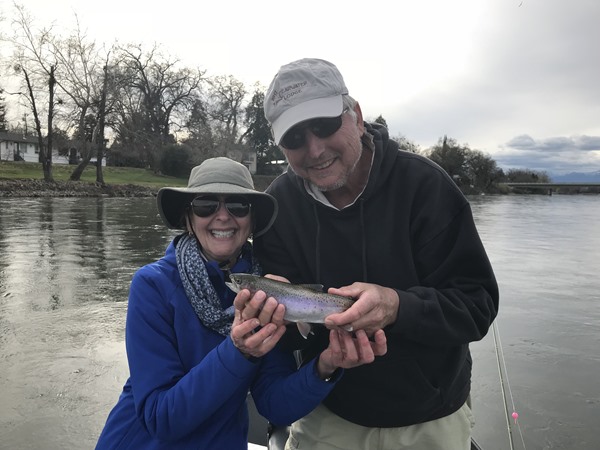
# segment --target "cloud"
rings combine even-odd
[[[600,150],[600,136],[580,136],[575,139],[577,147],[583,150],[591,150],[596,151]]]
[[[600,136],[591,136],[583,135],[566,137],[562,136],[536,139],[526,133],[513,137],[493,156],[500,166],[506,168],[524,168],[547,172],[553,174],[563,174],[573,172],[584,172],[597,171],[600,166]]]
[[[512,139],[506,143],[506,147],[522,150],[552,152],[583,151],[600,151],[600,136],[589,136],[553,137],[537,140],[526,134],[512,138]]]
[[[487,2],[486,20],[481,20],[481,28],[473,39],[475,43],[467,63],[467,71],[403,102],[400,106],[383,112],[392,132],[397,131],[427,148],[445,134],[471,147],[489,154],[502,166],[537,168],[548,171],[573,169],[587,171],[600,170],[599,138],[600,132],[600,90],[597,83],[600,78],[600,59],[595,57],[600,36],[597,19],[600,14],[600,1],[574,0],[568,3],[561,0],[525,1],[521,5],[508,1]]]

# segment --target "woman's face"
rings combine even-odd
[[[203,252],[208,259],[220,262],[224,262],[236,257],[252,231],[252,223],[250,205],[246,199],[239,196],[209,195],[196,197],[192,203],[192,210],[189,215],[190,224],[201,245]]]

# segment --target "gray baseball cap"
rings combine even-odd
[[[335,65],[325,60],[312,58],[305,58],[283,65],[273,79],[265,95],[264,106],[265,117],[271,125],[275,143],[279,145],[282,138],[288,130],[300,122],[319,117],[335,117],[342,114],[343,108],[342,96],[349,93],[341,74]]]
[[[187,187],[164,187],[159,190],[157,196],[157,204],[160,216],[169,229],[185,229],[184,212],[194,198],[200,195],[241,195],[249,199],[252,207],[255,224],[253,234],[256,237],[266,232],[272,225],[277,215],[278,207],[276,199],[269,194],[255,190],[253,180],[247,166],[225,157],[218,157],[205,160],[199,165],[193,168],[190,174]]]

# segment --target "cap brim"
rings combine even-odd
[[[323,117],[335,117],[341,115],[343,110],[343,102],[342,95],[331,96],[333,97],[320,98],[306,101],[283,112],[271,125],[273,132],[274,142],[279,145],[282,138],[288,130],[297,124],[314,118]]]

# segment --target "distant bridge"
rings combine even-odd
[[[561,183],[543,182],[506,182],[504,183],[500,183],[500,185],[505,185],[511,187],[536,188],[547,188],[554,189],[562,187],[600,187],[600,183],[580,182],[565,182]]]
[[[600,183],[596,182],[592,183],[588,182],[564,182],[560,183],[544,182],[507,182],[498,184],[503,185],[513,188],[529,188],[546,189],[548,194],[551,195],[554,190],[561,188],[600,188]]]

